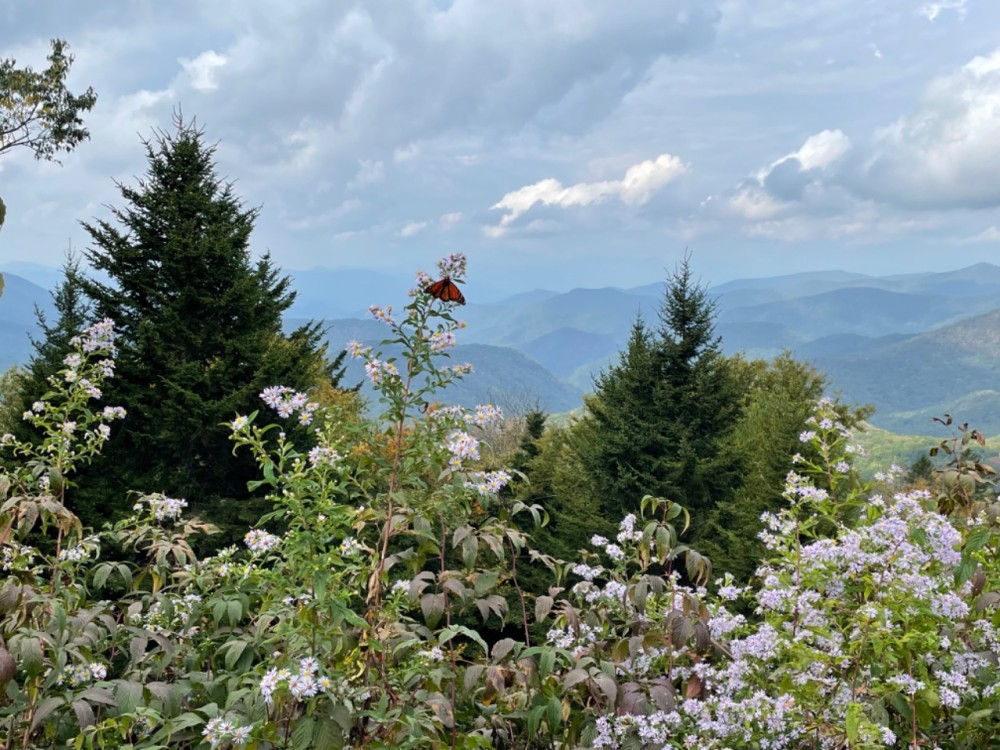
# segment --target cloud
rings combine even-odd
[[[909,209],[976,209],[1000,206],[1000,53],[999,49],[988,55],[976,57],[955,72],[935,78],[927,87],[915,110],[876,132],[863,160],[850,180],[850,187],[858,196]]]
[[[730,212],[743,219],[753,222],[770,221],[798,210],[798,204],[806,200],[808,191],[820,189],[827,174],[827,170],[838,163],[851,149],[851,141],[843,131],[827,129],[807,138],[799,149],[779,158],[743,182],[722,204]]]
[[[424,221],[412,222],[406,224],[399,232],[399,236],[406,238],[411,237],[426,229],[430,224],[430,222]]]
[[[490,208],[506,212],[497,226],[486,228],[487,237],[498,237],[521,216],[538,204],[565,208],[575,206],[585,206],[600,203],[610,198],[617,198],[627,205],[640,205],[646,203],[654,193],[686,171],[688,167],[676,155],[662,154],[654,160],[647,160],[631,166],[626,172],[622,179],[587,183],[583,182],[567,187],[554,178],[549,178],[508,193]]]
[[[463,212],[450,212],[441,216],[439,220],[440,224],[443,229],[450,229],[460,222],[464,217]]]
[[[384,165],[382,161],[370,160],[361,160],[359,163],[359,168],[353,179],[347,185],[348,189],[352,189],[380,182],[384,177]]]
[[[966,4],[967,0],[937,0],[939,1],[925,3],[918,11],[921,16],[925,17],[928,21],[933,22],[939,17],[943,10],[955,10],[960,19],[964,19],[966,12]]]
[[[204,92],[218,89],[218,83],[215,72],[227,63],[227,57],[209,49],[192,60],[181,58],[179,62],[190,77],[192,87],[196,90]]]
[[[1000,243],[1000,230],[996,225],[992,225],[975,235],[962,239],[960,244]]]

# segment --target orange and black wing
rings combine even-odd
[[[466,302],[464,296],[458,286],[449,277],[445,277],[426,287],[425,291],[432,296],[444,302],[453,302],[463,306]]]

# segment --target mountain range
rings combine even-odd
[[[930,418],[949,412],[991,434],[1000,433],[1000,265],[979,264],[954,271],[877,277],[840,271],[814,272],[729,282],[708,288],[717,306],[717,329],[724,351],[766,358],[787,350],[828,374],[831,388],[851,402],[874,404],[873,425],[896,432],[937,434]],[[472,293],[460,316],[468,323],[453,354],[454,361],[471,361],[477,370],[448,396],[459,403],[499,402],[520,408],[535,404],[558,413],[579,406],[596,373],[616,360],[638,315],[654,327],[665,284],[661,282],[633,288],[574,289],[567,292],[538,289],[479,304]],[[383,325],[362,317],[368,304],[404,303],[408,277],[375,272],[316,269],[290,272],[298,296],[286,322],[290,327],[310,318],[322,321],[331,350],[340,350],[349,338],[376,345],[388,332]],[[3,268],[8,286],[0,300],[0,368],[25,361],[31,350],[26,334],[34,329],[33,305],[51,309],[46,289],[58,275],[54,270],[23,263]],[[363,381],[361,363],[353,362],[348,369],[349,382]]]

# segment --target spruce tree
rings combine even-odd
[[[641,320],[636,322],[620,362],[596,378],[594,395],[587,401],[587,415],[580,429],[586,435],[581,444],[584,464],[601,497],[604,516],[612,520],[637,509],[645,493],[668,498],[685,506],[692,514],[696,530],[710,508],[729,497],[738,481],[738,458],[724,450],[725,440],[740,410],[740,396],[714,331],[714,303],[692,277],[687,257],[668,280],[657,329],[650,331]]]
[[[203,132],[177,115],[173,133],[158,131],[145,143],[149,169],[136,186],[118,185],[125,206],[112,209],[114,222],[102,220],[84,225],[94,243],[85,256],[94,269],[108,275],[108,284],[89,278],[83,283],[97,316],[114,319],[119,335],[118,371],[106,394],[107,402],[125,406],[129,415],[100,463],[101,478],[91,477],[82,489],[95,516],[102,507],[123,508],[128,490],[162,491],[187,500],[194,510],[210,520],[225,523],[248,496],[246,484],[257,472],[246,454],[233,457],[225,422],[261,407],[258,395],[265,386],[280,384],[304,390],[335,377],[320,345],[318,325],[305,326],[285,336],[281,318],[294,299],[288,276],[281,276],[267,254],[254,263],[248,244],[259,209],[245,207],[230,184],[216,176],[213,146],[205,144]]]

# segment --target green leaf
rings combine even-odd
[[[101,563],[95,567],[93,574],[93,584],[96,589],[103,589],[114,567],[111,563]]]
[[[344,745],[344,739],[339,725],[333,718],[325,717],[316,722],[315,729],[313,735],[313,750],[338,750]]]
[[[988,527],[980,526],[969,533],[964,546],[964,551],[968,553],[980,550],[988,543],[992,533]]]
[[[853,702],[848,705],[845,720],[845,728],[848,739],[853,743],[857,740],[859,733],[860,726],[863,715],[861,706],[857,702]]]
[[[128,713],[132,713],[138,706],[142,705],[143,688],[141,683],[123,680],[119,680],[114,682],[114,694],[119,712],[123,714]]]
[[[242,603],[238,600],[230,600],[227,605],[227,611],[229,624],[233,627],[236,627],[241,621],[243,614],[243,610]]]
[[[245,651],[248,644],[243,640],[230,640],[224,644],[223,649],[225,650],[224,663],[228,671],[232,672],[237,662]]]
[[[556,732],[561,724],[562,712],[562,704],[560,698],[556,696],[551,696],[548,702],[547,711],[547,719],[551,732]]]
[[[961,585],[971,578],[979,564],[973,559],[967,556],[963,555],[962,559],[954,574],[956,585]]]
[[[292,747],[296,750],[309,750],[312,744],[315,725],[313,718],[308,716],[301,716],[295,722],[291,737],[292,743]]]
[[[440,620],[443,614],[445,606],[445,595],[442,593],[432,593],[423,595],[420,600],[421,609],[426,623],[430,628],[434,628]]]
[[[467,627],[458,625],[454,625],[442,631],[440,635],[439,641],[442,645],[450,641],[459,634],[466,636],[480,646],[485,654],[489,654],[489,647],[479,633]]]
[[[553,650],[546,649],[541,653],[539,661],[539,674],[542,679],[545,679],[552,671],[554,667],[556,655]]]

